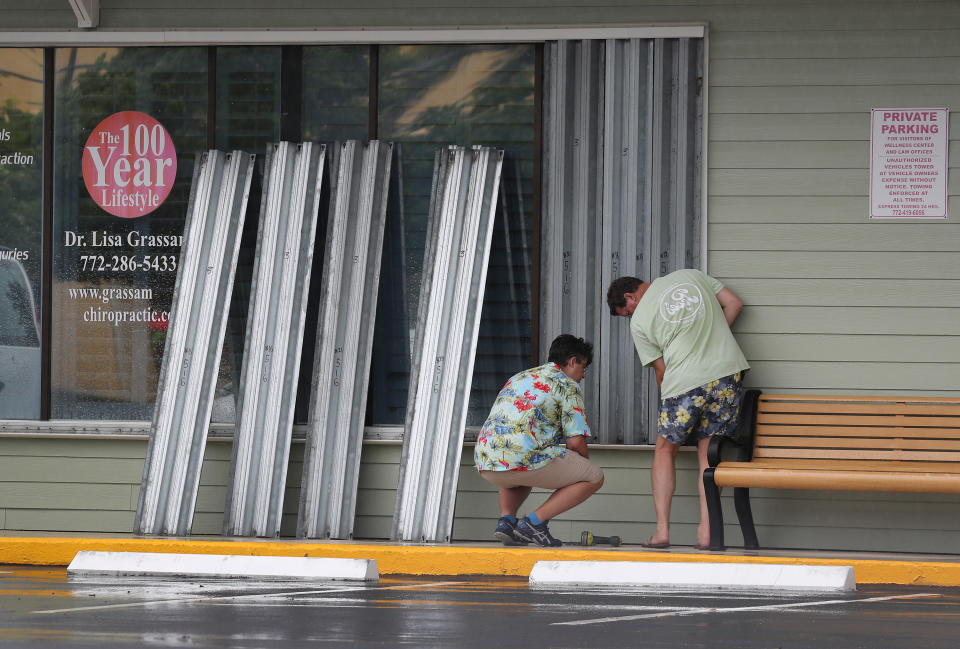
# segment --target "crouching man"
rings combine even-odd
[[[549,533],[547,521],[584,501],[602,486],[604,479],[602,470],[589,460],[586,439],[591,434],[584,413],[583,393],[579,383],[592,359],[593,345],[583,339],[564,333],[552,342],[547,363],[514,375],[501,390],[480,432],[474,454],[475,464],[482,477],[498,487],[500,517],[494,535],[506,545],[534,543],[549,548],[563,545]],[[522,519],[517,519],[518,510],[534,487],[556,490],[541,506]]]

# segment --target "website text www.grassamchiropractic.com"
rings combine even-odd
[[[90,306],[82,314],[82,321],[93,323],[113,323],[116,327],[123,323],[147,323],[164,325],[169,322],[169,311],[163,310],[159,311],[149,308],[128,309],[114,308],[111,303],[135,300],[149,302],[153,296],[152,288],[120,288],[78,287],[67,289],[69,297],[74,300],[96,300],[106,306]]]

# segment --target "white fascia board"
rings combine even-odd
[[[87,31],[72,30],[56,31],[0,31],[0,46],[38,47],[43,46],[160,46],[183,45],[350,44],[399,44],[539,42],[570,39],[687,38],[703,38],[706,30],[706,24],[687,25],[579,26],[516,28],[466,28],[350,29],[337,30],[309,29],[114,31],[107,30]]]

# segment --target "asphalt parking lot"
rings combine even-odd
[[[64,568],[0,566],[0,644],[4,649],[52,647],[196,647],[277,648],[310,647],[461,647],[465,649],[500,647],[588,648],[662,647],[757,648],[955,649],[960,625],[960,589],[870,585],[848,594],[791,594],[666,592],[628,592],[604,589],[559,591],[531,590],[524,578],[384,578],[378,585],[324,584],[154,578],[68,577]]]

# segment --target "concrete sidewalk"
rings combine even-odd
[[[215,536],[179,538],[97,534],[67,534],[17,535],[8,531],[0,535],[0,564],[49,565],[68,565],[79,550],[322,557],[375,559],[382,575],[451,575],[528,576],[534,564],[540,560],[695,562],[732,562],[854,566],[857,583],[944,586],[960,586],[960,555],[928,555],[776,550],[747,551],[735,547],[723,552],[698,551],[691,547],[675,546],[667,550],[647,550],[639,546],[610,548],[567,545],[559,549],[532,547],[507,547],[493,543],[407,544],[384,541],[344,541],[237,539]]]

